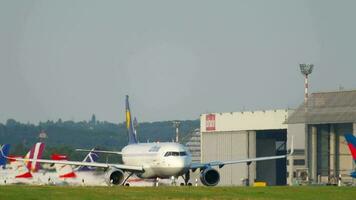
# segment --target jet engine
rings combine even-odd
[[[202,183],[206,186],[214,186],[218,184],[220,180],[220,175],[218,171],[212,168],[207,168],[203,170],[202,170],[200,174],[200,179]]]
[[[112,184],[115,185],[122,185],[125,179],[125,176],[123,171],[119,169],[111,169],[107,172],[106,172],[105,176],[105,180],[109,186],[110,185]]]

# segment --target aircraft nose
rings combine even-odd
[[[183,168],[188,167],[190,163],[189,159],[185,158],[174,158],[176,159],[172,159],[169,163],[169,166],[179,168]]]
[[[190,157],[182,157],[181,159],[180,157],[179,163],[180,167],[184,168],[189,167],[189,166],[191,163],[191,159],[188,158]]]

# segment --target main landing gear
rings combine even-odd
[[[192,183],[189,182],[190,178],[190,172],[189,171],[187,172],[182,176],[184,180],[184,183],[181,183],[181,186],[192,186]]]
[[[130,186],[130,184],[125,182],[133,175],[133,172],[130,172],[130,173],[123,182],[122,185],[125,186]]]

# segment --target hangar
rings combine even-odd
[[[294,136],[294,143],[295,153],[286,160],[266,161],[244,165],[236,165],[226,166],[221,169],[221,180],[220,185],[241,185],[247,180],[250,185],[255,181],[265,181],[269,185],[278,185],[308,183],[335,184],[341,176],[343,184],[353,184],[354,180],[348,175],[356,167],[344,138],[344,133],[352,133],[356,136],[356,90],[346,91],[317,92],[310,95],[306,102],[301,105],[295,110],[276,110],[218,113],[208,113],[200,116],[201,143],[201,162],[216,160],[228,160],[285,154],[289,148],[290,142],[285,143],[289,137]]]
[[[303,103],[287,120],[288,125],[297,124],[304,125],[304,131],[298,134],[304,134],[306,139],[305,146],[306,167],[307,169],[309,182],[314,183],[336,183],[340,175],[342,179],[342,182],[352,184],[353,180],[349,175],[350,171],[354,169],[355,165],[353,161],[346,142],[344,138],[344,133],[352,133],[356,136],[356,89],[349,91],[321,92],[311,94],[306,103]]]
[[[201,161],[204,162],[216,160],[232,160],[265,156],[281,155],[286,154],[287,150],[286,140],[288,136],[287,131],[288,125],[284,123],[293,110],[264,110],[262,111],[236,112],[222,113],[214,113],[204,114],[200,116],[201,144]],[[286,159],[280,159],[278,160],[263,161],[255,163],[241,164],[225,166],[218,171],[221,173],[221,179],[219,185],[242,185],[246,183],[250,185],[255,181],[263,181],[270,185],[287,185],[287,172]],[[300,137],[297,148],[304,148],[304,137]],[[305,126],[291,125],[296,132]]]

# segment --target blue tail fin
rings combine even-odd
[[[128,142],[129,144],[133,144],[137,143],[137,139],[135,134],[133,125],[132,120],[131,113],[129,105],[129,97],[130,96],[126,95],[126,129],[127,127],[129,141]]]
[[[97,153],[96,154],[94,149],[91,150],[93,151],[90,151],[84,159],[83,162],[91,162],[91,163],[95,162],[99,159],[99,155]],[[76,169],[79,171],[88,171],[93,170],[96,168],[94,167],[85,166],[81,166]]]
[[[7,157],[9,153],[10,145],[8,144],[3,144],[5,145],[1,146],[0,159],[0,166],[3,166],[3,168],[5,167],[7,159],[3,156],[6,156]]]

